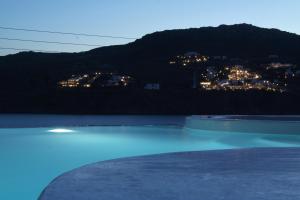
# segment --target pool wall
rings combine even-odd
[[[245,116],[240,116],[242,117],[236,116],[190,116],[186,118],[185,127],[195,129],[215,131],[238,132],[247,132],[251,133],[256,132],[256,133],[283,134],[300,134],[300,129],[299,116],[291,117],[293,116],[286,117],[264,116],[258,116],[254,117],[249,115],[249,119]]]

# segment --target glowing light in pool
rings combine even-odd
[[[48,132],[57,133],[70,133],[75,131],[68,129],[51,129],[53,130],[49,130]]]

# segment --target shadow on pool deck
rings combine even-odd
[[[57,178],[44,190],[39,200],[133,200],[234,200],[295,200],[300,199],[300,148],[261,148],[259,149],[251,149],[197,152],[174,153],[121,159],[96,163],[68,172]]]

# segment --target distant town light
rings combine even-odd
[[[122,74],[116,74],[111,72],[109,73],[102,73],[98,71],[90,74],[82,74],[74,75],[70,78],[66,80],[63,80],[58,82],[58,86],[61,88],[89,88],[96,87],[100,85],[99,83],[97,84],[98,81],[102,82],[101,87],[107,87],[118,86],[127,87],[131,82],[132,84],[132,77]],[[107,79],[103,78],[102,74],[104,75],[108,75],[110,79]]]
[[[199,84],[207,86],[211,85],[211,82],[202,82]]]

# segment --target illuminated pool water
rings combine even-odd
[[[286,122],[280,126],[286,126],[286,130],[282,134],[276,133],[266,133],[265,128],[260,132],[256,125],[254,133],[248,130],[255,124],[260,125],[261,121],[253,122],[247,131],[228,131],[228,122],[225,123],[226,131],[195,128],[180,127],[174,126],[111,126],[77,127],[35,128],[12,128],[0,129],[0,200],[31,200],[36,199],[49,182],[59,175],[65,172],[83,165],[99,161],[124,157],[163,153],[173,152],[207,150],[226,149],[257,147],[300,147],[300,129],[299,135],[295,134],[295,124],[290,124]],[[274,121],[267,121],[263,123],[266,127],[270,127]],[[294,127],[290,133],[288,129],[290,126]],[[210,125],[215,121],[208,121]]]

